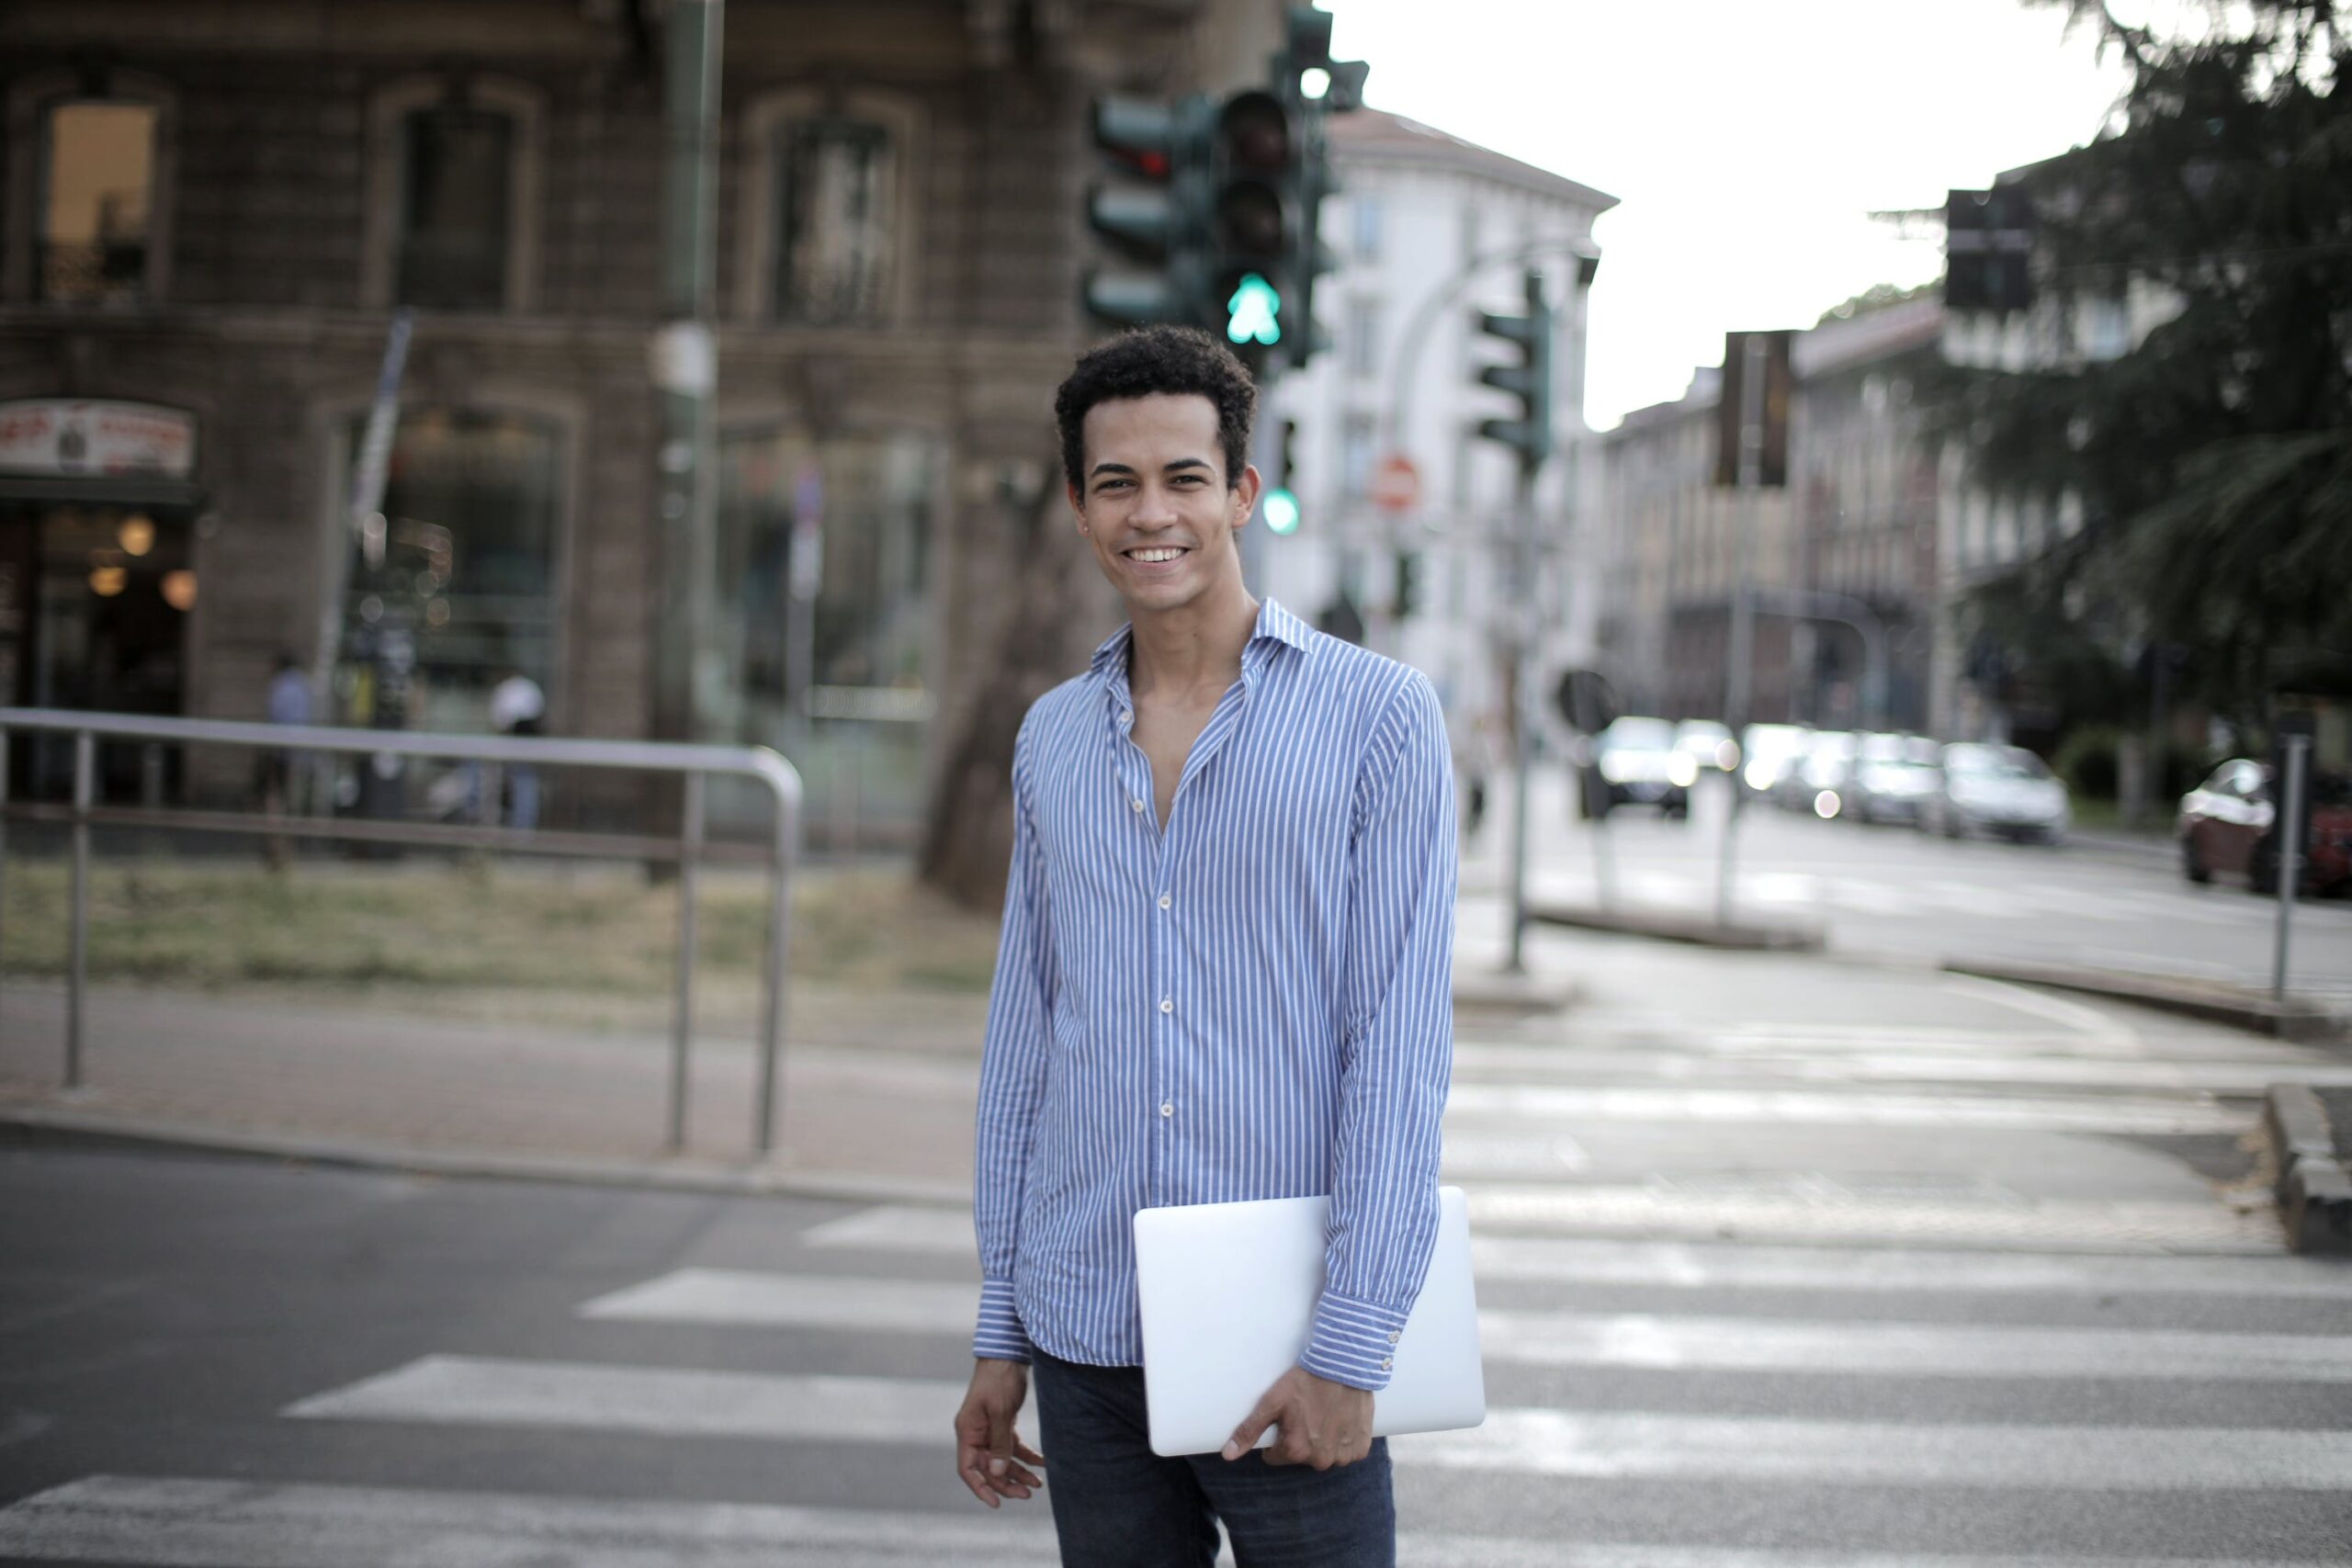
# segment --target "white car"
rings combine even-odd
[[[1939,764],[1939,748],[1932,739],[1902,734],[1871,734],[1863,739],[1850,782],[1847,807],[1853,818],[1865,824],[1893,820],[1918,825],[1929,801],[1943,791],[1943,778]]]
[[[1959,742],[1942,749],[1943,789],[1930,800],[1927,825],[1954,839],[1979,832],[2055,844],[2072,826],[2067,791],[2038,756],[2017,746]]]

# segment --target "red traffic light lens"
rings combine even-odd
[[[1282,170],[1288,157],[1291,135],[1287,117],[1280,103],[1269,94],[1252,92],[1237,95],[1227,102],[1219,118],[1219,138],[1230,166],[1237,170],[1271,174]]]

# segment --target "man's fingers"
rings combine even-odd
[[[1020,1440],[1015,1434],[1013,1453],[1015,1457],[1030,1465],[1041,1468],[1045,1467],[1046,1461],[1044,1456]]]
[[[978,1500],[992,1509],[1001,1506],[999,1499],[988,1483],[981,1465],[977,1462],[967,1462],[959,1467],[959,1475]]]
[[[1275,1424],[1283,1412],[1283,1404],[1272,1393],[1262,1398],[1250,1415],[1235,1430],[1222,1451],[1224,1458],[1228,1461],[1238,1460],[1253,1449],[1267,1427]]]

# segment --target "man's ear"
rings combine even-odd
[[[1245,525],[1253,512],[1262,487],[1262,477],[1254,465],[1246,466],[1231,494],[1238,511],[1233,526],[1238,528]]]

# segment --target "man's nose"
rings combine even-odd
[[[1144,527],[1170,525],[1178,521],[1179,514],[1170,493],[1164,486],[1147,486],[1142,491],[1136,505],[1130,514],[1130,521],[1133,525]]]

